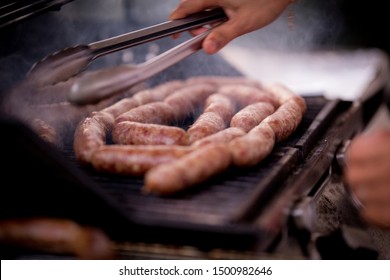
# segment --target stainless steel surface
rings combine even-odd
[[[226,16],[222,9],[215,9],[198,13],[182,19],[169,21],[146,28],[86,45],[81,45],[61,50],[44,58],[33,65],[27,76],[35,83],[41,85],[45,85],[54,84],[65,80],[81,72],[90,64],[92,60],[104,55],[148,42],[208,24],[211,24],[226,19]]]
[[[138,83],[147,79],[173,65],[190,55],[199,50],[204,39],[208,35],[211,30],[209,30],[157,56],[143,63],[133,66],[129,66],[125,65],[110,69],[89,73],[75,80],[67,99],[72,103],[82,105],[90,103],[94,103],[127,89],[130,88]]]

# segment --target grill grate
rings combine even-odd
[[[171,197],[158,197],[150,195],[143,195],[140,191],[143,184],[143,179],[139,178],[111,175],[99,174],[93,170],[89,169],[84,170],[103,190],[123,207],[130,218],[136,221],[143,221],[167,223],[220,226],[237,223],[243,223],[253,214],[261,210],[262,204],[266,203],[269,197],[277,191],[277,183],[285,177],[297,163],[299,159],[296,144],[303,138],[311,139],[307,134],[309,128],[319,113],[329,102],[321,96],[306,97],[308,110],[298,129],[289,140],[278,144],[275,148],[273,153],[262,162],[254,167],[242,169],[236,168],[231,168],[227,171],[198,186]],[[72,149],[66,149],[66,154],[76,165]],[[308,133],[321,134],[317,131],[312,130]]]

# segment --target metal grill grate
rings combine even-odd
[[[302,139],[312,139],[307,134],[309,128],[321,110],[330,102],[321,96],[305,97],[309,108],[300,126],[289,140],[278,144],[271,155],[258,165],[246,169],[231,168],[218,176],[198,186],[171,197],[158,197],[150,195],[143,195],[140,191],[143,184],[143,179],[139,178],[100,174],[90,169],[84,170],[88,175],[124,208],[130,218],[139,221],[144,221],[164,223],[168,223],[221,226],[244,221],[250,213],[247,211],[260,211],[262,203],[266,203],[268,198],[276,192],[278,182],[286,177],[299,160],[298,149],[294,146]],[[75,162],[72,150],[70,149],[65,152]],[[256,209],[248,208],[248,204],[256,205]],[[315,130],[310,130],[309,133],[321,134]]]

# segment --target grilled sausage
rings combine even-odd
[[[115,123],[119,123],[125,121],[137,122],[144,123],[165,124],[169,124],[175,120],[175,115],[172,107],[167,104],[163,102],[157,101],[159,102],[154,102],[142,105],[120,115],[115,119]]]
[[[222,94],[228,97],[236,103],[237,111],[251,104],[258,102],[264,102],[272,104],[276,109],[279,105],[278,100],[275,100],[274,96],[268,92],[259,88],[254,87],[245,85],[236,85],[228,85],[222,86],[218,89],[218,93]]]
[[[211,112],[208,112],[201,114],[194,124],[189,127],[188,132],[188,139],[189,143],[192,143],[207,136],[211,135],[222,130],[226,128],[226,125],[224,121],[221,117],[221,116],[215,113]]]
[[[233,162],[236,166],[251,166],[255,165],[263,160],[267,156],[271,153],[275,143],[275,135],[272,128],[268,124],[260,123],[259,125],[252,129],[249,133],[244,136],[236,138],[229,142],[229,147],[232,154]]]
[[[96,228],[84,227],[72,221],[63,219],[37,218],[32,219],[17,219],[0,221],[0,243],[10,246],[56,254],[72,255],[81,259],[112,259],[114,255],[111,242],[103,232]]]
[[[46,142],[51,144],[55,146],[60,146],[60,139],[55,128],[43,120],[38,118],[34,118],[32,122],[32,129],[36,132],[38,136],[44,140]]]
[[[213,94],[208,97],[205,103],[204,113],[201,114],[196,121],[192,124],[188,130],[189,143],[192,143],[200,139],[225,129],[228,125],[235,111],[234,105],[232,101],[228,98],[220,94]]]
[[[172,108],[175,114],[176,120],[180,121],[191,115],[196,115],[197,111],[204,106],[204,103],[207,97],[214,93],[215,93],[216,87],[209,84],[196,84],[194,85],[187,86],[176,91],[165,99],[164,102]]]
[[[126,121],[115,124],[113,128],[112,133],[112,138],[113,142],[118,144],[139,145],[186,145],[188,141],[186,131],[178,127],[164,125],[148,124]]]
[[[251,104],[245,107],[241,110],[231,119],[230,126],[233,127],[237,127],[242,129],[246,132],[248,132],[254,127],[258,125],[263,120],[274,112],[274,107],[271,103],[259,102],[257,103]]]
[[[300,109],[301,109],[302,115],[306,112],[307,108],[305,100],[294,92],[284,85],[277,83],[276,83],[266,87],[266,90],[274,96],[274,97],[280,105],[292,100],[299,105]]]
[[[150,89],[143,90],[136,93],[131,97],[123,99],[101,111],[109,113],[114,116],[114,118],[118,117],[119,115],[128,111],[136,107],[149,103],[163,100],[169,95],[179,88],[184,87],[184,81],[174,80],[175,81],[170,81]]]
[[[215,113],[219,115],[226,125],[228,125],[230,121],[236,110],[234,104],[231,99],[223,95],[217,93],[209,96],[206,100],[204,108],[204,112],[211,112]]]
[[[242,129],[235,127],[230,127],[216,133],[193,142],[191,146],[197,147],[206,145],[212,143],[227,143],[234,139],[234,138],[242,136],[246,134]]]
[[[129,175],[140,176],[153,167],[163,163],[169,162],[181,157],[186,154],[190,153],[194,149],[188,146],[166,145],[107,145],[99,148],[93,155],[92,160],[92,164],[95,169],[102,172]]]
[[[210,144],[200,147],[191,153],[190,153],[174,161],[159,165],[149,170],[146,174],[142,191],[145,193],[152,193],[160,195],[169,195],[183,190],[203,182],[226,169],[231,163],[231,156],[227,144]]]
[[[133,96],[133,99],[137,101],[139,105],[141,105],[146,104],[151,102],[162,101],[170,95],[174,93],[176,91],[186,86],[184,81],[178,80],[172,80],[156,86],[151,89],[145,90],[138,93]]]
[[[296,129],[300,123],[302,119],[303,115],[301,108],[298,103],[293,100],[295,99],[290,99],[284,103],[271,115],[265,118],[263,122],[268,124],[273,130],[275,134],[276,141],[279,142],[284,140],[288,138]]]
[[[86,164],[90,163],[91,158],[94,151],[98,148],[106,143],[106,137],[107,133],[111,128],[114,122],[114,119],[112,115],[104,112],[95,112],[89,117],[88,117],[79,124],[75,131],[74,138],[73,146],[76,158],[82,164]]]

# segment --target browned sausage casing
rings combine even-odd
[[[259,125],[252,129],[249,133],[244,136],[236,138],[229,143],[230,150],[232,154],[233,159],[233,163],[237,166],[252,166],[260,162],[267,156],[271,153],[275,143],[275,135],[271,127],[264,123],[260,123]]]
[[[269,103],[261,102],[251,104],[245,107],[236,114],[233,117],[230,123],[230,127],[237,127],[242,129],[246,132],[248,132],[257,125],[268,116],[272,114],[275,110],[273,105]]]
[[[279,105],[279,104],[273,95],[266,91],[261,89],[245,85],[226,85],[222,86],[218,89],[218,93],[222,94],[228,97],[235,102],[237,110],[239,110],[243,108],[248,105],[258,102],[264,102],[272,104],[276,109]]]
[[[145,183],[143,187],[143,192],[148,193],[154,193],[160,195],[169,195],[180,191],[205,181],[211,177],[225,170],[231,164],[231,155],[227,145],[223,144],[210,144],[199,148],[192,152],[174,161],[156,166],[147,172],[145,178]]]
[[[107,145],[98,149],[94,154],[92,158],[92,165],[96,170],[109,173],[138,176],[142,175],[147,171],[153,167],[163,163],[169,162],[181,157],[186,154],[187,154],[194,150],[190,146],[164,145]]]
[[[48,123],[41,119],[37,118],[34,118],[32,122],[32,129],[46,142],[51,144],[55,146],[59,146],[61,142],[58,134],[54,127],[48,124]]]
[[[132,109],[120,115],[116,118],[115,122],[118,123],[125,121],[129,121],[143,123],[165,124],[169,124],[171,122],[175,120],[175,115],[172,107],[167,104],[163,102],[153,102],[151,103],[145,104],[138,107]]]
[[[276,142],[282,141],[288,138],[296,129],[300,123],[302,119],[303,115],[300,106],[293,100],[289,100],[283,104],[271,115],[266,118],[263,122],[268,124],[273,130],[275,134]]]
[[[247,133],[241,129],[236,127],[230,127],[211,135],[198,140],[191,144],[196,147],[197,147],[206,145],[212,143],[227,143],[237,137],[243,136]]]
[[[200,139],[208,136],[215,133],[219,132],[227,127],[235,111],[234,103],[228,98],[220,94],[213,94],[208,97],[205,103],[205,107],[204,111],[198,118],[190,127],[188,130],[189,143],[192,143]]]
[[[150,89],[143,90],[136,93],[131,97],[123,99],[112,105],[102,110],[104,112],[110,113],[115,118],[121,114],[126,112],[138,106],[153,102],[162,101],[168,96],[176,90],[184,86],[184,81],[175,80],[174,81],[170,81]]]
[[[195,114],[199,108],[202,108],[207,97],[214,93],[215,93],[216,87],[209,84],[197,84],[188,86],[187,86],[176,91],[165,99],[164,102],[173,108],[173,112],[175,113],[176,120],[182,120],[189,116]]]
[[[69,255],[73,255],[81,259],[110,259],[114,256],[111,242],[102,231],[94,228],[80,226],[73,221],[61,219],[41,218],[35,218],[33,219],[17,219],[0,221],[0,242],[12,246],[43,251],[41,252]]]
[[[186,145],[188,141],[187,134],[185,130],[181,128],[173,126],[140,123],[127,121],[116,123],[112,131],[112,138],[113,142],[118,144],[139,145]]]
[[[103,112],[97,112],[88,117],[79,124],[75,132],[73,146],[76,157],[81,164],[86,164],[90,162],[93,152],[98,148],[106,143],[106,134],[111,128],[114,122],[114,118],[110,114]]]

